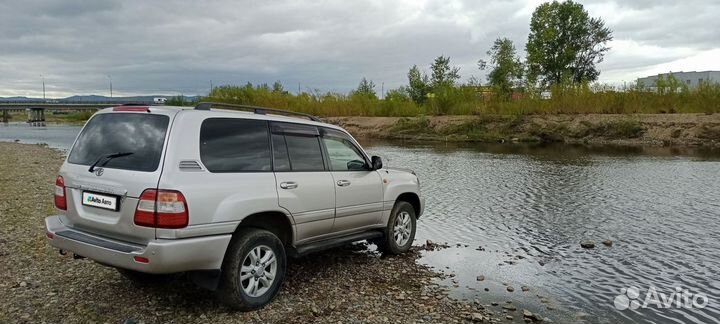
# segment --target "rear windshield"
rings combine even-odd
[[[159,164],[169,120],[168,116],[160,115],[125,113],[118,113],[114,114],[101,114],[94,117],[89,121],[80,134],[68,158],[69,163],[84,165],[91,165],[104,156],[116,153],[133,153],[128,155],[113,158],[105,162],[103,167],[110,168],[149,172],[157,169]],[[97,165],[103,166],[103,161]]]

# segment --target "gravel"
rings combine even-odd
[[[481,306],[448,298],[446,290],[434,283],[441,275],[416,262],[420,254],[418,247],[403,256],[387,257],[368,250],[363,243],[315,254],[290,262],[286,281],[276,299],[262,310],[244,313],[231,311],[216,301],[212,292],[200,289],[181,277],[168,284],[159,284],[141,288],[134,287],[116,271],[88,260],[73,260],[72,255],[62,256],[46,243],[43,218],[54,213],[52,198],[55,177],[63,158],[60,153],[41,145],[0,143],[0,245],[0,254],[0,323],[221,323],[432,323],[494,322],[507,321],[502,313],[494,314]]]

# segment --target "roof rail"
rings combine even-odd
[[[320,120],[318,117],[308,114],[279,109],[247,105],[242,105],[222,103],[206,102],[201,102],[196,105],[195,110],[209,110],[214,107],[221,108],[226,108],[232,110],[239,110],[252,112],[256,114],[273,114],[289,116],[295,116],[307,118],[313,121],[320,122]]]

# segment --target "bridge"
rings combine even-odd
[[[10,112],[18,112],[27,111],[28,115],[28,122],[41,122],[45,121],[45,111],[57,112],[59,111],[66,112],[95,111],[104,108],[122,105],[129,102],[119,102],[114,102],[0,102],[1,122],[8,122]],[[152,102],[141,102],[133,101],[133,103],[152,105]]]

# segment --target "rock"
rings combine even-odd
[[[515,305],[510,304],[502,306],[502,308],[509,311],[514,311],[518,309],[514,306]]]
[[[500,304],[496,302],[492,302],[491,305],[493,306],[497,306]]]
[[[526,320],[528,319],[532,321],[539,322],[543,321],[543,317],[541,315],[537,314],[535,314],[529,311],[524,309],[523,312],[523,316]]]
[[[533,316],[533,313],[525,309],[523,309],[523,317],[529,318]]]
[[[509,315],[508,314],[505,318],[508,320],[513,320],[513,316]]]
[[[521,289],[523,292],[526,292],[530,290],[529,287],[526,286],[522,286]]]
[[[482,322],[486,319],[485,318],[482,314],[478,313],[472,313],[471,316],[471,320],[474,322]]]
[[[487,288],[484,288],[484,291],[489,292],[490,291],[489,288],[485,287]]]
[[[609,247],[613,245],[613,241],[609,240],[605,240],[601,242],[603,243],[601,244],[605,244],[604,245]]]
[[[484,281],[485,279],[486,278],[482,275],[480,275],[476,277],[476,280],[479,281]]]
[[[426,239],[426,244],[429,248],[430,247],[434,245],[434,242],[428,239],[427,241]]]
[[[582,248],[591,249],[595,247],[595,243],[591,241],[585,241],[580,243]]]
[[[123,323],[124,324],[138,324],[138,321],[134,319],[130,318],[126,319]]]
[[[509,286],[506,288],[508,292],[513,292],[514,290],[515,289],[511,286]]]
[[[20,282],[19,286],[22,287],[26,287],[27,285],[28,284],[24,281]]]

